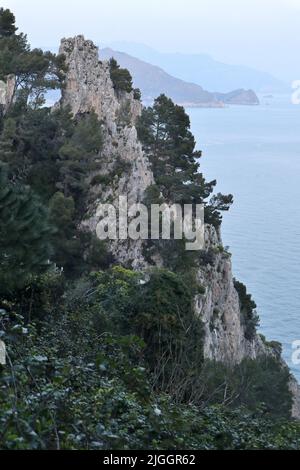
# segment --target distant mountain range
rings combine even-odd
[[[141,89],[144,102],[152,102],[159,94],[164,93],[171,98],[177,103],[185,106],[206,107],[223,107],[225,104],[256,105],[260,103],[255,93],[251,90],[238,89],[229,93],[209,92],[203,89],[200,85],[179,79],[169,74],[159,67],[151,64],[125,53],[116,51],[110,48],[100,49],[100,60],[109,60],[112,56],[116,59],[120,66],[129,70],[133,78],[134,86]]]
[[[212,92],[216,90],[222,93],[227,93],[233,90],[242,88],[247,89],[251,89],[258,93],[283,93],[291,91],[289,85],[272,76],[271,74],[264,72],[245,66],[225,64],[217,61],[208,55],[204,54],[161,53],[145,45],[127,42],[115,42],[108,45],[114,50],[124,52],[139,59],[160,67],[169,74],[185,81],[194,83]]]

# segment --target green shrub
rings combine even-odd
[[[108,325],[105,313],[99,305],[97,310],[90,302],[92,285],[88,280],[69,293],[65,309],[61,309],[37,328],[34,324],[25,324],[21,316],[0,310],[0,333],[7,346],[8,364],[0,369],[0,448],[13,450],[26,449],[108,450],[145,449],[153,450],[236,449],[300,449],[300,424],[289,421],[269,419],[264,408],[256,406],[254,411],[239,407],[233,410],[223,405],[197,407],[190,404],[177,404],[167,395],[154,392],[147,369],[143,361],[144,341],[134,336],[122,336],[107,332]],[[132,276],[128,272],[120,270],[116,275],[122,291]],[[269,392],[279,376],[268,375],[265,380],[270,380]],[[257,389],[262,385],[259,381]]]
[[[205,383],[202,391],[201,402],[208,404],[218,404],[234,409],[241,407],[245,407],[254,414],[263,411],[264,415],[270,417],[274,420],[284,418],[290,418],[292,406],[292,397],[289,387],[290,373],[287,367],[284,367],[281,362],[273,357],[262,357],[256,360],[244,359],[240,364],[230,368],[221,363],[205,361],[202,371],[202,376]]]

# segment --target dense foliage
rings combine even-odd
[[[64,86],[64,58],[30,48],[25,35],[17,33],[14,15],[8,10],[0,9],[0,78],[6,80],[12,76],[16,79],[12,100],[0,116],[0,339],[6,343],[8,364],[0,367],[0,449],[220,449],[300,449],[300,424],[290,421],[291,395],[288,388],[289,373],[276,359],[263,358],[259,361],[245,361],[234,369],[203,360],[203,323],[194,313],[194,295],[204,295],[205,291],[195,280],[195,268],[200,264],[213,264],[215,253],[211,250],[200,254],[197,260],[187,254],[180,244],[158,247],[166,266],[139,273],[116,266],[106,246],[80,227],[90,198],[89,185],[109,183],[109,177],[97,174],[103,143],[100,123],[94,113],[72,117],[68,109],[49,109],[45,104],[44,96],[47,90]],[[151,108],[145,110],[139,124],[139,134],[151,159],[157,184],[148,190],[148,201],[205,202],[207,221],[219,227],[221,221],[220,210],[228,210],[232,196],[217,195],[208,201],[216,182],[207,183],[199,171],[198,157],[188,118],[183,109],[162,95]],[[240,295],[241,307],[247,335],[252,338],[256,324],[255,305],[242,285],[236,284]],[[129,74],[111,60],[111,74],[116,92],[132,92],[132,82]],[[117,161],[115,171],[121,175],[125,168]]]
[[[44,93],[49,89],[53,90],[61,87],[63,83],[65,67],[62,56],[57,56],[49,52],[44,52],[40,49],[31,50],[28,43],[27,38],[23,33],[17,34],[14,15],[8,10],[1,8],[0,13],[0,80],[5,80],[10,76],[14,76],[14,82],[13,99],[17,99],[19,110],[30,102],[33,107],[37,107],[44,103]]]
[[[31,275],[40,273],[46,270],[49,263],[51,252],[50,238],[52,231],[51,225],[49,224],[47,211],[30,189],[23,187],[13,186],[8,180],[1,166],[0,167],[0,282],[0,292],[22,286]]]
[[[207,182],[200,170],[200,164],[201,152],[195,150],[196,144],[195,139],[190,130],[190,120],[183,107],[177,105],[164,95],[157,98],[152,106],[144,109],[137,125],[139,138],[142,142],[144,149],[150,160],[155,180],[155,184],[148,188],[145,200],[146,205],[157,204],[179,204],[183,208],[184,204],[203,204],[205,208],[205,222],[214,225],[218,231],[222,220],[221,211],[228,211],[233,201],[233,195],[212,194],[216,185],[216,181]],[[158,250],[166,266],[173,270],[186,270],[197,265],[201,260],[196,252],[188,252],[185,248],[186,240],[150,240],[145,250],[145,255],[149,263]]]
[[[44,279],[44,289],[48,286],[47,292],[34,298],[42,311],[51,303],[51,313],[42,320],[28,323],[19,312],[19,303],[4,302],[0,311],[0,334],[8,346],[8,364],[0,373],[0,394],[1,408],[0,447],[6,449],[243,449],[300,448],[300,425],[285,419],[286,409],[280,414],[279,400],[286,400],[284,376],[276,367],[251,361],[226,375],[223,366],[206,364],[203,370],[197,370],[202,388],[201,402],[195,397],[178,401],[155,384],[149,368],[149,347],[156,348],[156,344],[148,344],[133,333],[136,328],[127,317],[129,305],[133,316],[137,306],[131,294],[135,284],[139,297],[147,287],[139,282],[136,274],[116,267],[113,271],[95,275],[75,283],[62,298],[54,295],[62,281],[62,273],[54,272]],[[142,311],[152,312],[152,301],[145,299]],[[152,285],[151,291],[159,296],[160,289]],[[171,342],[180,345],[180,335]],[[156,273],[153,280],[156,285],[156,276],[169,273]],[[169,289],[173,288],[175,280],[171,279]],[[241,395],[238,381],[243,384]],[[259,407],[257,399],[263,400]],[[175,329],[180,330],[178,322]]]
[[[228,210],[234,198],[230,195],[226,196],[219,194],[214,196],[210,204],[206,202],[214,189],[217,181],[206,182],[200,170],[201,151],[195,151],[196,141],[190,130],[190,120],[183,107],[174,104],[172,100],[161,94],[155,101],[153,107],[145,108],[139,121],[138,126],[139,137],[142,142],[151,162],[155,180],[155,188],[150,188],[151,195],[155,194],[159,195],[163,201],[182,204],[200,204],[205,203],[208,207],[206,213],[206,222],[219,226],[221,221],[220,210]]]

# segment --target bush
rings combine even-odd
[[[241,363],[232,368],[227,367],[223,364],[214,362],[206,361],[202,369],[203,387],[202,391],[201,402],[207,404],[219,404],[234,409],[241,407],[245,407],[255,415],[259,416],[260,410],[266,416],[270,417],[274,420],[284,418],[290,418],[292,406],[292,397],[289,387],[290,374],[288,368],[283,366],[278,360],[273,357],[266,356],[256,360],[244,359]]]
[[[216,449],[300,449],[300,425],[286,420],[270,420],[263,409],[254,412],[241,407],[233,410],[220,405],[200,408],[189,404],[177,404],[167,395],[153,392],[148,372],[143,362],[144,342],[137,337],[106,333],[105,314],[99,306],[97,311],[89,304],[90,286],[89,281],[78,289],[73,301],[69,300],[65,308],[37,328],[34,324],[24,324],[22,316],[0,310],[0,333],[7,346],[9,360],[7,366],[0,368],[0,391],[1,413],[0,449],[28,449],[110,450],[145,449],[157,450]],[[118,275],[119,280],[128,278],[128,272],[120,270]],[[121,281],[120,292],[125,285]],[[99,322],[99,316],[103,318],[103,323]],[[80,303],[75,299],[80,295]]]

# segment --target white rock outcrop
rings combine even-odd
[[[146,190],[154,181],[148,158],[144,153],[141,144],[138,139],[135,124],[142,111],[142,106],[140,102],[134,99],[133,93],[116,93],[111,80],[108,63],[99,61],[99,50],[91,41],[85,40],[82,35],[71,39],[63,39],[60,48],[60,53],[65,55],[68,68],[66,79],[66,86],[63,92],[62,105],[70,107],[74,115],[95,111],[102,125],[104,144],[100,157],[102,164],[101,174],[109,176],[117,160],[121,161],[125,168],[123,176],[114,178],[108,188],[101,188],[101,201],[96,199],[91,207],[89,215],[83,224],[94,232],[98,224],[97,205],[109,201],[117,207],[119,196],[127,196],[129,205],[142,201]],[[112,250],[116,258],[121,262],[132,260],[134,268],[138,269],[146,266],[142,254],[142,242],[127,242],[121,243],[112,243]],[[97,187],[92,191],[97,194]]]

